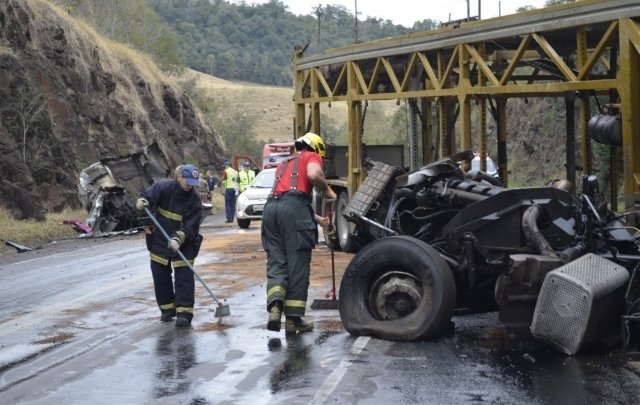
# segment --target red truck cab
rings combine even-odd
[[[265,144],[263,148],[262,163],[262,169],[276,167],[280,162],[293,153],[294,149],[294,141],[284,141],[286,142],[281,142]]]

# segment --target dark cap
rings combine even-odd
[[[182,177],[184,177],[188,185],[193,186],[199,186],[199,172],[196,166],[191,164],[187,164],[183,166],[181,173]]]

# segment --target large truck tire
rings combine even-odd
[[[336,204],[334,220],[335,224],[337,238],[338,242],[337,247],[344,252],[353,253],[358,250],[358,246],[353,239],[352,235],[355,228],[354,224],[346,220],[342,215],[346,208],[349,202],[349,199],[347,191],[341,191],[339,194]]]
[[[347,268],[341,282],[339,293],[339,308],[343,326],[352,335],[370,335],[385,339],[397,341],[408,341],[434,339],[440,336],[450,328],[450,321],[456,304],[456,289],[454,277],[446,262],[442,259],[436,250],[424,242],[414,238],[405,236],[394,236],[377,240],[363,247],[353,258]]]

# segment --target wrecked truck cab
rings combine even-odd
[[[134,153],[104,158],[84,169],[80,174],[79,197],[88,214],[87,223],[91,228],[93,237],[110,233],[130,230],[152,224],[146,214],[135,211],[135,203],[140,191],[149,187],[158,181],[169,177],[172,173],[172,169],[158,144],[155,142]],[[203,198],[203,219],[212,212],[212,205]]]
[[[373,161],[367,161],[368,175],[342,214],[356,226],[352,237],[362,247],[348,265],[340,285],[340,315],[345,329],[353,335],[369,335],[397,341],[433,339],[450,330],[452,314],[499,311],[499,319],[505,325],[527,330],[535,337],[569,354],[620,333],[627,342],[640,342],[640,283],[637,268],[640,263],[639,232],[625,225],[625,215],[609,211],[593,176],[584,176],[581,196],[576,197],[567,190],[549,186],[506,189],[483,177],[463,172],[457,162],[462,160],[458,156],[437,161],[408,174],[400,168]],[[592,300],[591,311],[584,311],[586,297]]]

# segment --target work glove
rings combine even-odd
[[[175,254],[179,250],[181,243],[180,239],[176,237],[174,237],[169,240],[167,247],[173,251]]]
[[[143,211],[145,207],[149,207],[149,203],[147,199],[142,197],[140,198],[138,198],[136,202],[135,207],[138,211]]]

